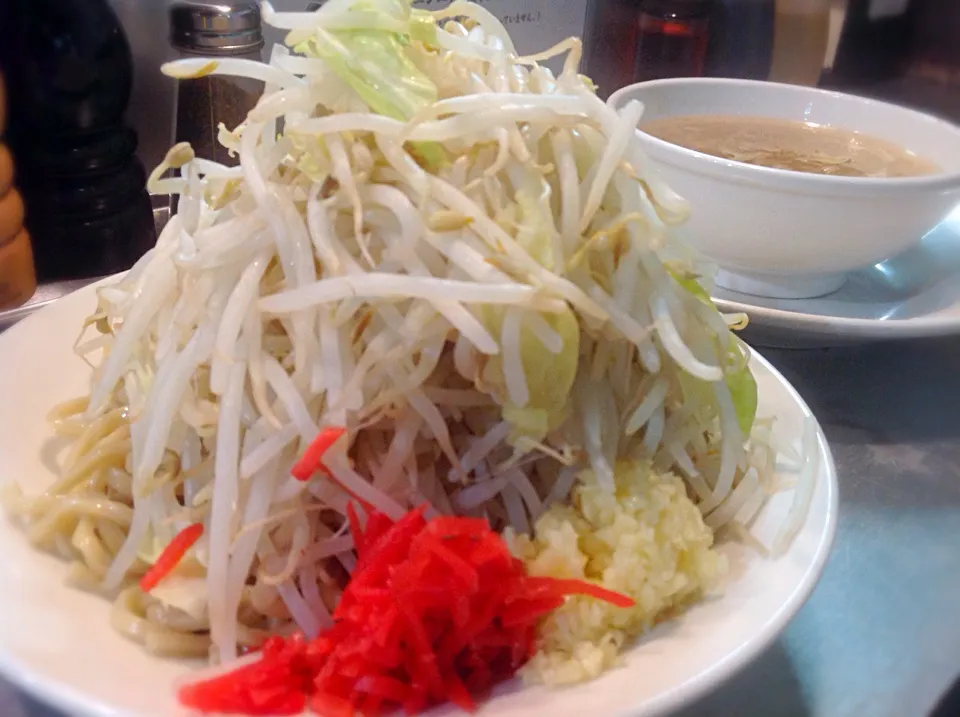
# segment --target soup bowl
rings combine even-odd
[[[646,106],[641,123],[673,116],[712,115],[758,116],[831,126],[888,141],[938,166],[939,172],[920,176],[888,178],[833,176],[764,167],[720,158],[672,144],[637,129],[637,136],[665,182],[691,203],[691,216],[679,229],[691,244],[719,266],[715,282],[730,290],[777,298],[807,298],[828,294],[840,287],[849,272],[879,263],[909,248],[939,223],[960,201],[960,128],[929,115],[892,104],[827,90],[759,81],[704,78],[679,78],[638,83],[616,91],[608,102],[618,108],[635,99]]]

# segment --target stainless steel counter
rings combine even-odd
[[[751,666],[718,691],[676,717],[955,717],[960,714],[960,695],[944,696],[960,675],[960,518],[960,338],[954,340],[809,351],[763,351],[805,397],[825,427],[839,467],[841,504],[836,546],[819,587],[783,637]],[[63,717],[16,694],[0,682],[0,715],[7,717]]]
[[[835,548],[819,587],[780,641],[746,671],[698,705],[682,713],[682,717],[952,717],[960,714],[957,695],[938,707],[960,675],[960,619],[956,616],[960,585],[960,339],[803,352],[771,351],[764,352],[805,397],[825,428],[839,468],[840,514]]]
[[[0,310],[0,332],[8,328],[34,312],[96,280],[97,279],[77,279],[40,285],[31,299],[21,306],[12,309]]]

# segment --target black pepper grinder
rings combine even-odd
[[[130,97],[132,81],[132,56],[121,26],[107,0],[34,0],[12,2],[0,54],[8,79],[11,109],[9,139],[19,169],[20,185],[27,207],[27,226],[33,239],[38,280],[43,281],[93,277],[128,269],[156,240],[144,168],[135,156],[137,137],[123,119]]]
[[[713,0],[645,0],[641,4],[635,59],[634,81],[644,81],[665,78],[703,76],[710,33],[710,22]]]

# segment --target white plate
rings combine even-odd
[[[843,287],[833,294],[815,299],[783,300],[752,296],[717,288],[712,293],[717,305],[724,311],[745,312],[751,317],[747,337],[755,345],[778,346],[827,346],[872,341],[944,336],[960,333],[960,206],[943,223],[929,233],[917,246],[898,256],[868,269],[852,274]]]
[[[822,570],[834,536],[837,508],[837,489],[834,464],[824,436],[817,425],[818,481],[807,521],[789,552],[777,561],[766,560],[740,546],[723,547],[731,556],[733,575],[722,596],[705,601],[631,650],[623,667],[590,684],[562,691],[507,686],[480,711],[491,717],[658,715],[690,702],[730,676],[773,641],[810,594]],[[0,521],[0,672],[28,692],[72,715],[107,717],[170,717],[178,714],[172,683],[188,671],[190,665],[148,657],[141,649],[113,632],[109,625],[109,605],[104,600],[64,586],[65,566],[55,558],[33,551],[17,528],[4,518]],[[70,352],[78,326],[95,305],[90,286],[33,315],[0,337],[0,480],[18,479],[28,491],[38,492],[53,478],[55,457],[44,415],[56,402],[84,393],[89,369]],[[810,411],[792,387],[759,356],[755,356],[755,371],[760,385],[761,415],[776,415],[779,440],[797,444]],[[774,518],[788,507],[789,493],[771,503],[764,518]],[[456,711],[442,708],[438,713],[454,715]]]

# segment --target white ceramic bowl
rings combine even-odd
[[[674,145],[638,131],[639,139],[669,185],[691,203],[692,215],[681,231],[690,242],[721,267],[716,282],[727,289],[777,298],[806,298],[830,293],[841,286],[848,272],[878,263],[897,254],[916,243],[960,202],[960,128],[940,119],[888,103],[812,88],[756,81],[706,78],[679,78],[640,83],[624,87],[612,95],[608,103],[618,108],[635,99],[646,105],[642,122],[672,116],[706,114],[765,116],[835,126],[888,140],[940,166],[940,174],[906,178],[868,178],[825,176],[761,167],[722,159]]]
[[[761,355],[751,352],[749,364],[758,384],[758,416],[777,419],[771,428],[774,444],[810,463],[816,481],[806,518],[789,550],[773,559],[744,544],[728,541],[719,546],[732,568],[721,589],[625,652],[622,668],[611,670],[595,681],[564,690],[505,684],[478,713],[484,717],[664,717],[716,687],[768,647],[808,598],[827,560],[836,527],[838,500],[836,468],[825,435],[798,393]],[[71,717],[190,717],[176,705],[175,686],[200,665],[154,656],[110,627],[111,600],[65,585],[66,563],[31,547],[23,532],[0,511],[0,675]],[[17,481],[28,494],[37,495],[56,478],[64,444],[56,440],[46,417],[51,407],[66,398],[81,395],[89,388],[90,369],[71,349],[79,326],[96,305],[96,284],[58,300],[0,336],[0,488]],[[779,532],[793,506],[795,493],[784,484],[798,475],[787,460],[776,468],[775,480],[785,487],[757,515],[751,531],[768,544]],[[466,717],[466,713],[450,705],[428,712],[429,717]],[[0,715],[21,714],[0,699]]]

